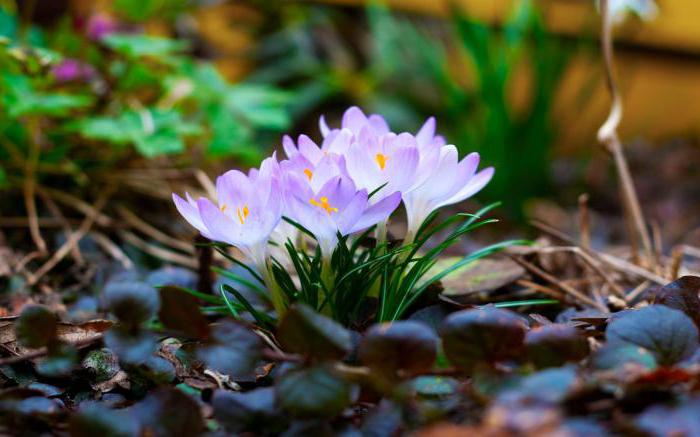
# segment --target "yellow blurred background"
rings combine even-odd
[[[627,141],[642,137],[653,142],[681,136],[694,138],[700,131],[700,10],[700,2],[696,0],[658,0],[659,14],[655,19],[646,22],[631,16],[615,29],[617,71],[624,100],[625,111],[620,130],[621,137]],[[576,150],[595,142],[595,133],[607,114],[610,98],[602,80],[602,67],[598,58],[589,54],[577,54],[568,66],[556,100],[554,114],[561,129],[557,143],[561,152]],[[596,36],[599,28],[599,16],[592,0],[547,0],[538,2],[549,31],[567,38],[578,38],[582,35]],[[426,15],[445,16],[450,13],[450,5],[455,5],[471,17],[498,25],[513,10],[514,0],[389,0],[385,3],[394,9]],[[511,94],[514,104],[527,97],[527,74],[515,75],[516,80]],[[360,6],[368,2],[360,0],[325,0],[329,3]],[[588,93],[585,106],[579,103],[582,90]]]

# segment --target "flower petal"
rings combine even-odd
[[[313,164],[317,164],[322,158],[323,154],[319,146],[306,135],[300,135],[298,141],[298,149],[301,154],[308,160]]]
[[[324,138],[327,137],[331,130],[327,124],[324,116],[322,114],[319,119],[319,126],[321,133]]]
[[[359,133],[362,127],[368,124],[368,120],[363,111],[359,107],[353,106],[346,110],[342,118],[341,127],[348,129],[355,133]]]
[[[209,231],[211,239],[237,246],[245,246],[240,237],[241,226],[227,215],[221,212],[221,210],[208,199],[204,198],[200,198],[197,202],[197,206],[201,217],[204,224]]]
[[[391,155],[387,161],[386,166],[384,170],[388,183],[386,187],[387,191],[392,191],[396,190],[401,191],[405,190],[412,185],[416,177],[416,171],[419,161],[420,156],[417,147],[402,147]]]
[[[289,135],[284,135],[282,141],[282,145],[284,150],[287,157],[291,159],[292,158],[299,153],[297,148],[294,143],[292,139]]]
[[[366,229],[380,222],[387,220],[389,217],[398,206],[401,201],[401,193],[397,191],[391,194],[365,210],[361,217],[354,223],[350,231],[350,233],[358,232]]]
[[[416,141],[422,146],[432,143],[435,136],[436,126],[436,122],[434,117],[429,117],[420,129],[416,135]]]
[[[440,207],[460,202],[475,194],[485,187],[492,178],[495,171],[493,167],[487,167],[475,175],[463,189],[445,201],[440,203],[437,207]]]
[[[187,193],[188,202],[173,192],[172,197],[178,211],[188,223],[199,231],[203,235],[207,238],[211,238],[208,230],[201,219],[196,203]]]
[[[373,114],[368,117],[368,121],[374,131],[376,135],[383,135],[389,133],[390,129],[387,122],[386,122],[385,118],[377,114]]]
[[[371,192],[387,182],[387,177],[382,172],[375,159],[371,156],[367,150],[357,144],[353,144],[348,150],[345,156],[347,169],[348,173],[355,183],[358,188],[364,188]]]
[[[253,193],[253,187],[248,177],[240,171],[236,170],[231,170],[216,178],[216,184],[217,200],[220,207],[233,208],[243,205],[246,199],[251,198]]]
[[[368,194],[366,190],[361,190],[356,192],[343,208],[336,220],[338,231],[343,236],[348,235],[353,232],[353,230],[358,220],[362,217],[367,205],[368,198]]]

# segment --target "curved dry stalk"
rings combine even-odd
[[[66,241],[51,257],[51,258],[32,274],[30,274],[27,281],[29,285],[34,285],[47,273],[57,265],[80,241],[90,230],[96,221],[100,211],[105,205],[110,193],[104,193],[98,200],[93,208],[94,213],[88,214],[83,221],[78,229],[70,235]]]
[[[609,9],[609,0],[601,0],[602,30],[601,41],[606,77],[606,81],[612,100],[611,109],[607,119],[598,131],[598,139],[613,157],[620,181],[623,199],[626,211],[630,215],[642,244],[647,260],[655,267],[655,260],[650,237],[644,219],[629,168],[617,132],[623,113],[623,107],[621,97],[615,80],[612,34],[613,24]],[[629,239],[634,240],[635,236],[631,235]]]

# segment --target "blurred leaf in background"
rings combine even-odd
[[[429,115],[437,116],[439,130],[464,153],[479,151],[484,163],[498,168],[496,176],[482,197],[489,200],[502,200],[511,217],[523,220],[523,208],[528,199],[545,195],[550,191],[550,155],[556,131],[551,115],[555,92],[568,62],[573,43],[561,40],[545,30],[539,12],[530,0],[518,1],[508,20],[500,28],[473,19],[460,10],[452,10],[450,20],[408,17],[392,11],[378,2],[371,4],[365,11],[324,7],[288,6],[279,17],[285,26],[271,34],[261,45],[261,66],[253,77],[256,81],[305,87],[310,97],[306,104],[319,108],[359,104],[368,111],[383,113],[396,130],[416,130]]]
[[[165,155],[179,157],[178,165],[184,166],[201,156],[210,161],[233,157],[242,165],[256,164],[292,122],[291,106],[296,94],[272,84],[229,81],[223,77],[211,61],[196,51],[195,44],[201,44],[191,33],[181,37],[176,24],[203,7],[198,2],[187,0],[118,0],[107,3],[108,10],[76,0],[73,8],[50,9],[51,23],[35,24],[32,20],[48,4],[0,3],[0,152],[3,185],[8,188],[23,185],[26,177],[35,177],[40,185],[48,178],[69,190],[79,174],[84,185],[86,175],[95,182],[142,158],[150,159]],[[158,22],[158,34],[145,33]],[[39,171],[25,174],[28,163]]]

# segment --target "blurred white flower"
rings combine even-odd
[[[657,6],[654,0],[609,0],[610,16],[614,24],[619,24],[623,22],[627,16],[628,13],[633,13],[643,20],[648,21],[655,19],[659,11]],[[598,0],[598,4],[599,6],[600,0]]]

